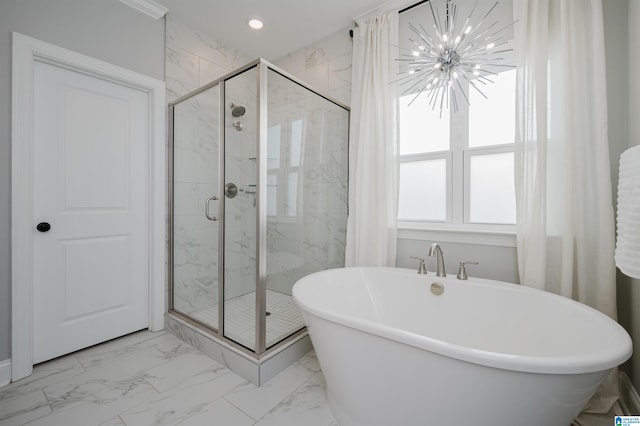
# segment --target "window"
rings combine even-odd
[[[267,216],[276,217],[295,217],[298,213],[298,178],[301,161],[303,134],[303,120],[288,121],[284,126],[278,124],[268,127],[267,134]]]
[[[409,94],[399,99],[400,120],[399,201],[398,218],[400,222],[416,222],[461,225],[502,225],[515,224],[514,145],[515,127],[515,69],[497,74],[493,79],[495,83],[481,87],[485,97],[472,88],[468,91],[470,106],[462,102],[457,113],[443,109],[441,117],[439,108],[432,110],[426,95]]]

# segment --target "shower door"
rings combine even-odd
[[[218,257],[222,203],[219,191],[220,151],[220,112],[221,92],[220,85],[215,85],[173,106],[173,127],[172,186],[172,250],[171,263],[173,278],[172,309],[215,330],[219,328],[218,295]]]
[[[223,336],[254,352],[256,351],[256,307],[260,299],[260,292],[256,289],[257,273],[257,225],[258,179],[257,166],[258,115],[257,96],[258,85],[257,74],[258,68],[254,66],[227,79],[224,83],[224,184],[225,188],[224,252],[224,318]]]

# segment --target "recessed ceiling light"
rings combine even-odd
[[[262,29],[264,25],[262,21],[261,20],[256,18],[251,18],[253,19],[248,20],[247,24],[248,24],[250,28],[257,30],[258,30]]]

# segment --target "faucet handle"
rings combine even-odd
[[[465,267],[466,264],[473,264],[475,265],[480,264],[476,261],[463,261],[465,262],[460,262],[459,270],[457,276],[458,280],[467,280],[468,278]]]
[[[410,256],[411,259],[414,259],[419,261],[419,265],[417,273],[421,275],[425,275],[427,274],[427,270],[426,270],[424,258],[417,257],[413,256]]]

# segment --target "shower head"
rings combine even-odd
[[[245,107],[241,106],[236,106],[233,104],[231,104],[232,111],[231,113],[233,117],[240,117],[244,115],[246,111]]]

